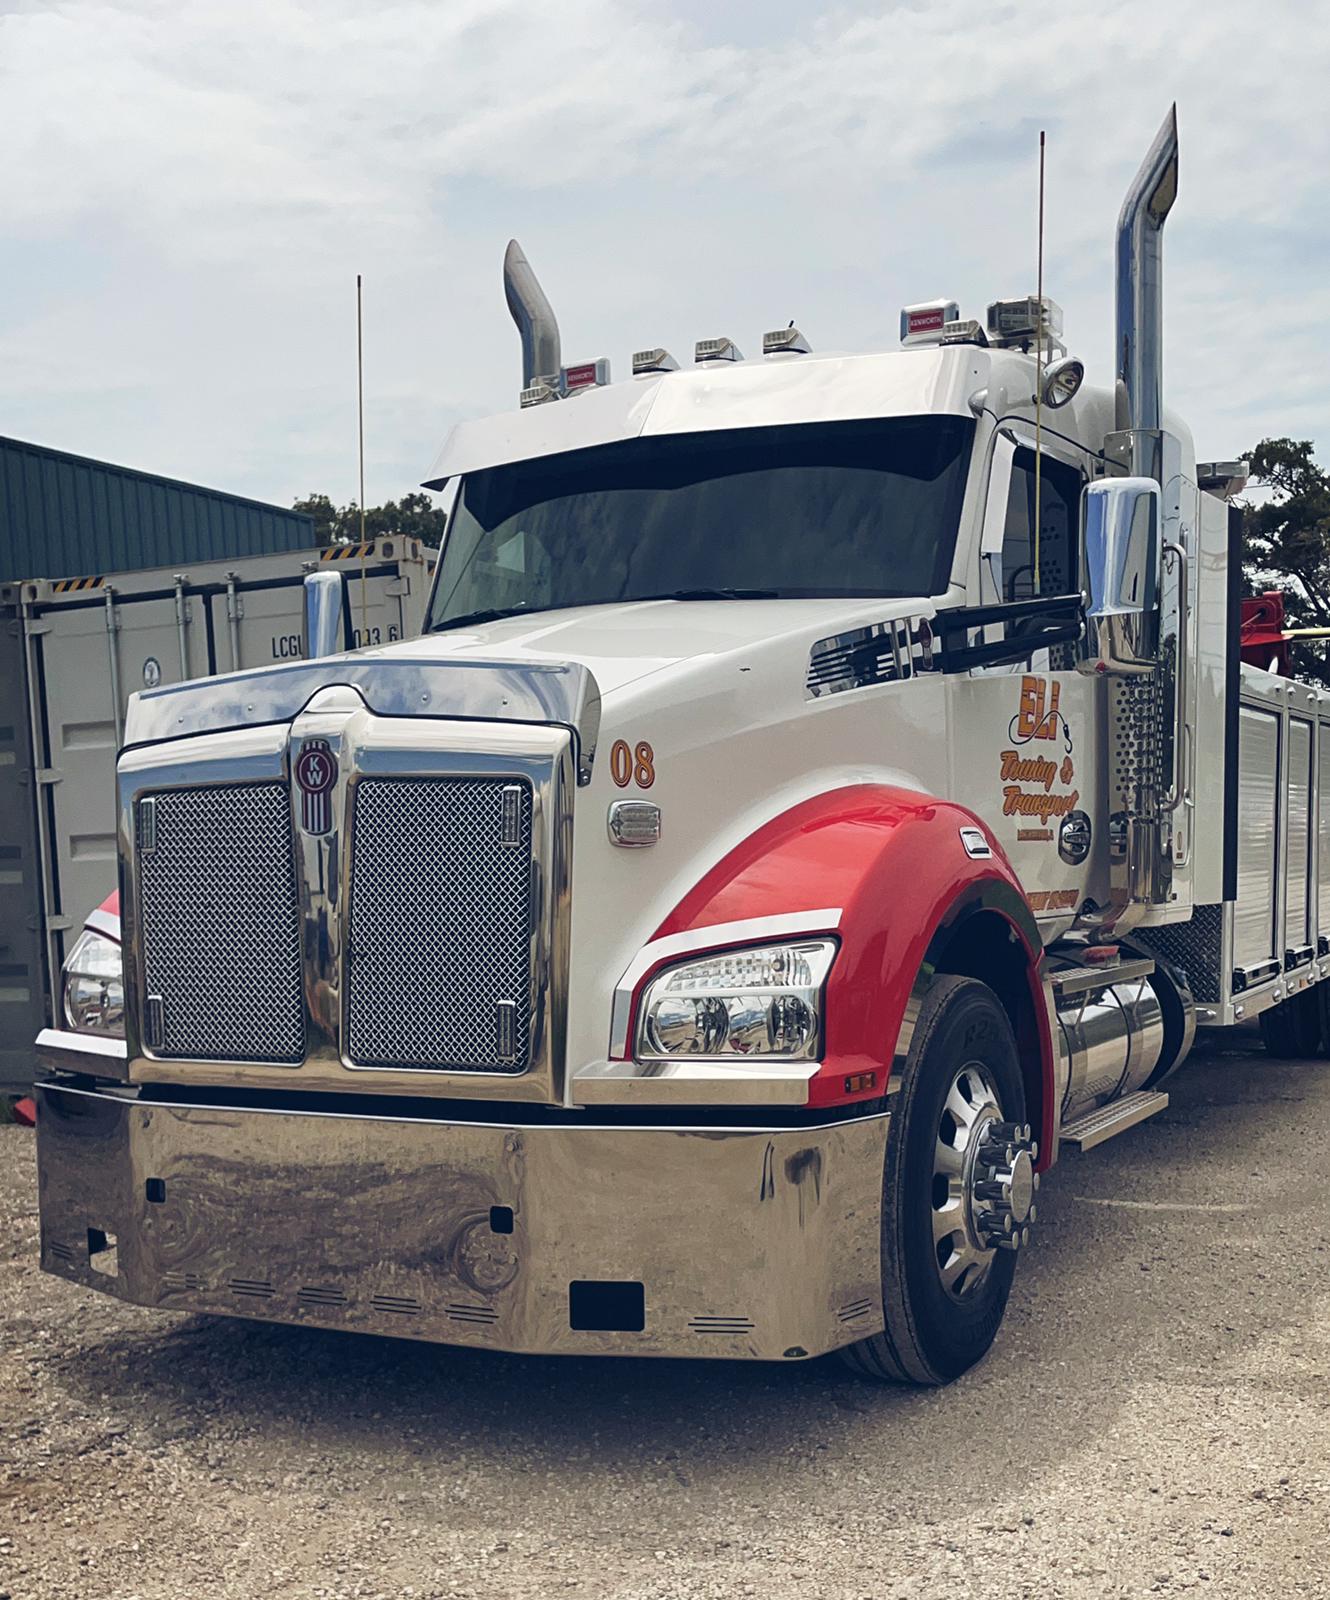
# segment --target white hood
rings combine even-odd
[[[663,669],[710,656],[718,658],[784,639],[809,640],[895,617],[934,613],[934,599],[857,598],[693,601],[651,600],[544,611],[451,630],[356,653],[360,659],[452,659],[581,663],[589,669],[604,696]]]

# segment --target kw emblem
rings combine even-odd
[[[309,834],[325,834],[331,830],[332,814],[330,795],[336,781],[336,765],[329,742],[320,738],[310,738],[305,741],[294,763],[294,778],[301,792],[302,826]]]

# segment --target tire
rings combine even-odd
[[[855,1373],[872,1379],[928,1386],[947,1384],[978,1362],[990,1348],[1001,1324],[1015,1271],[1016,1253],[1001,1249],[987,1252],[987,1268],[961,1298],[946,1288],[934,1233],[935,1157],[940,1125],[958,1072],[976,1062],[996,1094],[1003,1119],[1025,1121],[1025,1097],[1016,1044],[1008,1016],[993,991],[974,979],[945,975],[935,979],[926,993],[899,1090],[894,1096],[884,1175],[881,1254],[885,1330],[844,1349],[840,1356]]]
[[[1273,1056],[1283,1059],[1301,1059],[1317,1057],[1322,1054],[1322,1004],[1317,990],[1304,991],[1263,1012],[1258,1020],[1265,1050]]]

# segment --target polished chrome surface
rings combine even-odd
[[[1285,904],[1284,944],[1287,950],[1298,950],[1312,943],[1314,913],[1311,876],[1313,839],[1311,834],[1313,724],[1304,718],[1291,716],[1288,721],[1285,781],[1286,793]]]
[[[120,1091],[93,1092],[46,1084],[39,1087],[38,1150],[43,1268],[80,1284],[153,1308],[237,1315],[525,1352],[799,1359],[881,1330],[880,1227],[886,1115],[795,1129],[440,1122],[425,1119],[151,1103]],[[569,1284],[578,1280],[642,1284],[646,1315],[642,1331],[585,1331],[570,1327]],[[90,1265],[89,1229],[117,1238],[117,1274],[109,1278]]]
[[[750,1063],[721,1060],[618,1060],[585,1064],[574,1073],[571,1084],[571,1101],[578,1106],[806,1106],[811,1084],[819,1069],[819,1062],[787,1061],[765,1057]]]
[[[934,1258],[943,1290],[953,1299],[965,1301],[989,1275],[998,1248],[1017,1248],[1028,1239],[1028,1224],[1034,1220],[1033,1196],[1039,1182],[1033,1166],[1038,1151],[1028,1127],[1005,1122],[998,1092],[985,1066],[971,1061],[956,1071],[945,1098],[934,1140],[931,1209]]]
[[[122,902],[127,974],[126,1027],[131,1080],[387,1092],[487,1098],[501,1085],[506,1099],[562,1102],[574,776],[571,736],[565,728],[375,716],[354,689],[336,685],[319,691],[289,726],[269,725],[128,750],[119,763]],[[357,1065],[349,1037],[346,934],[355,891],[356,798],[362,783],[493,785],[498,829],[508,826],[507,789],[520,785],[531,830],[527,986],[523,995],[495,993],[492,1054],[479,1066],[456,1071],[399,1059],[382,1066]],[[303,1058],[289,1065],[219,1053],[194,1062],[164,1057],[144,1047],[149,992],[145,987],[141,889],[133,822],[140,796],[184,789],[219,793],[235,785],[281,786],[297,824],[294,830],[294,898],[300,942],[300,980],[305,1046]],[[429,937],[429,923],[419,917],[396,922],[398,963],[392,967],[390,941],[381,929],[366,950],[380,965],[383,1005],[405,990],[425,1000],[430,953],[411,941]],[[328,831],[311,832],[299,825],[301,795],[291,755],[317,739],[339,776],[328,794]],[[447,841],[414,837],[414,869],[420,886],[433,882],[441,896],[452,892],[426,869],[449,859]],[[250,898],[229,893],[210,905],[207,939],[245,912]],[[430,1027],[429,1022],[398,1017],[398,1027]],[[228,1004],[227,1016],[245,1008]],[[513,1060],[502,1059],[511,1041]],[[448,975],[440,971],[439,996]]]
[[[64,1029],[44,1028],[37,1035],[35,1049],[39,1065],[48,1070],[70,1072],[119,1081],[128,1081],[127,1049],[124,1039],[79,1033]]]
[[[660,841],[662,829],[662,817],[660,807],[651,802],[636,800],[618,800],[610,804],[607,815],[607,830],[612,844],[625,848],[641,848],[653,846]]]
[[[1317,755],[1316,843],[1318,931],[1320,935],[1330,937],[1330,722],[1321,721],[1318,730]]]
[[[1147,975],[1106,972],[1095,985],[1069,984],[1066,992],[1060,991],[1054,978],[1058,1028],[1057,1043],[1064,1058],[1066,1085],[1060,1112],[1064,1123],[1105,1102],[1134,1091],[1144,1083],[1160,1059],[1164,1041],[1162,1007]],[[1074,970],[1078,980],[1086,969],[1078,968]]]
[[[1091,817],[1085,811],[1077,810],[1069,813],[1061,822],[1058,835],[1058,848],[1060,857],[1069,864],[1078,865],[1085,861],[1091,849],[1093,830]]]
[[[156,1037],[150,1038],[151,1054],[166,1058],[299,1062],[304,1052],[300,934],[296,901],[290,803],[284,782],[171,789],[139,797],[135,869],[137,888],[137,980],[155,1001]]]
[[[617,983],[612,1003],[611,1028],[608,1055],[613,1058],[627,1057],[629,1050],[629,1029],[634,997],[639,984],[655,968],[691,954],[732,947],[767,943],[790,936],[836,931],[843,913],[839,907],[784,914],[777,914],[708,925],[651,941],[641,949]]]
[[[1119,426],[1141,431],[1158,430],[1163,426],[1162,372],[1163,303],[1162,298],[1162,231],[1178,190],[1178,142],[1176,107],[1171,108],[1125,196],[1117,226],[1116,332],[1117,376],[1127,415],[1119,418]],[[1132,471],[1143,475],[1143,463],[1134,449]]]
[[[504,662],[428,656],[380,658],[363,653],[311,663],[297,662],[145,691],[131,697],[125,733],[126,746],[293,720],[321,689],[344,686],[356,690],[369,710],[383,717],[474,720],[566,726],[576,734],[578,782],[590,782],[601,717],[600,692],[592,673],[580,663]]]
[[[1086,1151],[1131,1128],[1168,1107],[1169,1097],[1166,1092],[1145,1090],[1136,1092],[1063,1123],[1060,1130],[1060,1141]]]
[[[823,638],[812,644],[805,680],[805,696],[814,699],[872,685],[900,681],[933,668],[933,638],[928,618],[920,615],[880,622]]]
[[[1234,915],[1233,961],[1236,968],[1254,967],[1282,956],[1282,949],[1276,949],[1276,925],[1279,801],[1278,775],[1281,725],[1280,710],[1243,704],[1239,712],[1238,851],[1237,891]]]
[[[1083,493],[1084,553],[1090,600],[1085,612],[1088,638],[1088,656],[1076,664],[1087,675],[1140,675],[1152,673],[1157,666],[1159,639],[1160,485],[1148,478],[1118,478],[1089,484]]]
[[[347,955],[347,1055],[358,1066],[404,1066],[517,1073],[525,1071],[530,1030],[532,938],[532,796],[529,787],[499,778],[364,778],[356,787],[353,815]]]
[[[554,384],[561,369],[561,344],[558,326],[551,306],[518,242],[511,239],[505,251],[503,271],[505,299],[519,333],[522,355],[522,386],[524,390],[541,380]]]
[[[306,574],[303,585],[304,599],[304,655],[308,661],[332,655],[342,648],[344,629],[344,579],[340,572],[321,570]]]

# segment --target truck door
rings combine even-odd
[[[1102,686],[1075,671],[1076,643],[1036,652],[1028,661],[979,669],[957,683],[952,730],[953,793],[983,818],[1006,850],[1049,939],[1066,927],[1087,898],[1101,899],[1108,885],[1101,881],[1105,822],[1099,797],[1099,756],[1103,725]],[[1087,475],[1087,454],[1060,441],[1040,451],[1037,477],[1035,449],[1024,434],[997,436],[980,550],[979,603],[1010,602],[1079,592],[1080,497]],[[1020,623],[994,624],[989,638],[1016,637]]]

